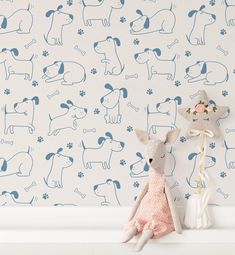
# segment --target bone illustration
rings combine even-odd
[[[33,38],[30,42],[24,45],[25,48],[28,49],[34,44],[37,42],[36,39]]]
[[[87,128],[84,128],[83,131],[84,134],[92,132],[93,133],[97,132],[96,131],[96,128],[89,128],[91,129]]]
[[[80,52],[82,56],[85,56],[86,52],[87,51],[85,51],[78,47],[80,46],[76,45],[75,44],[74,49],[79,52]]]
[[[177,181],[175,181],[171,187],[170,185],[170,188],[171,190],[179,186],[179,182]]]
[[[138,79],[138,75],[136,72],[135,74],[131,74],[125,75],[125,79],[127,80],[132,79]]]
[[[74,193],[78,194],[83,200],[86,196],[86,194],[81,192],[77,187],[76,187],[74,191]]]
[[[229,196],[230,195],[221,190],[221,188],[217,188],[216,192],[220,194],[225,198],[223,199],[227,199]]]
[[[51,94],[47,95],[47,97],[49,100],[53,98],[55,96],[60,94],[59,91],[60,90],[57,90]]]
[[[131,108],[135,111],[137,112],[141,109],[139,107],[135,106],[129,101],[127,104],[127,106]]]
[[[30,185],[24,188],[25,191],[28,192],[34,187],[38,185],[37,184],[34,180]]]
[[[14,145],[14,141],[12,140],[6,140],[2,138],[0,141],[0,144],[3,144],[12,145],[10,146]]]
[[[219,51],[222,52],[224,56],[227,56],[229,53],[227,50],[223,49],[221,45],[219,45],[215,48]]]
[[[235,128],[226,128],[225,131],[227,133],[235,132]]]
[[[176,38],[173,42],[167,45],[167,48],[170,49],[174,46],[179,43],[179,40],[177,39]]]

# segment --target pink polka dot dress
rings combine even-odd
[[[134,216],[124,229],[126,230],[131,227],[135,226],[138,232],[141,232],[145,230],[149,229],[153,230],[154,238],[159,238],[172,232],[175,231],[170,209],[168,203],[166,195],[164,191],[165,187],[165,179],[164,174],[158,172],[152,169],[151,170],[149,176],[149,185],[148,190],[141,202]]]

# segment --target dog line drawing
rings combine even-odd
[[[136,13],[141,17],[139,17],[131,22],[130,23],[130,29],[131,27],[130,33],[134,35],[138,35],[147,34],[151,33],[158,32],[161,34],[169,34],[173,33],[174,27],[175,27],[176,19],[174,12],[172,10],[172,3],[170,9],[163,9],[158,11],[150,17],[146,15],[144,15],[142,11],[139,9],[136,10]]]
[[[161,56],[161,51],[159,48],[151,49],[147,48],[142,52],[134,54],[134,58],[138,64],[146,64],[148,73],[148,80],[152,80],[153,75],[165,75],[167,76],[167,80],[174,80],[176,71],[176,65],[175,61],[176,55],[170,60],[164,59],[159,59],[158,56]]]
[[[193,161],[193,164],[192,171],[189,177],[186,177],[186,180],[188,184],[191,188],[198,188],[200,184],[199,181],[198,173],[199,161],[200,161],[198,155],[199,157],[200,153],[197,153],[193,152],[195,153],[190,153],[188,156],[188,160]],[[211,156],[206,155],[205,158],[205,170],[212,167],[216,164],[216,158]],[[205,183],[202,183],[203,187],[205,187]]]
[[[206,85],[215,85],[219,83],[227,82],[229,77],[227,67],[221,63],[214,61],[197,61],[196,63],[186,68],[185,73],[186,71],[185,79],[188,79],[188,83],[192,83],[200,81],[204,81],[203,84]]]
[[[128,94],[127,90],[126,88],[114,89],[111,84],[107,84],[109,83],[105,84],[105,88],[109,90],[111,92],[108,92],[105,96],[101,97],[100,101],[103,107],[105,107],[106,111],[106,113],[104,116],[104,117],[106,124],[117,124],[121,123],[122,115],[120,112],[120,99],[122,94],[123,98],[127,98]]]
[[[113,153],[114,152],[120,152],[124,149],[125,143],[121,141],[114,140],[112,135],[110,132],[106,132],[104,137],[99,137],[98,142],[99,147],[91,148],[86,148],[84,142],[82,141],[83,152],[82,156],[83,164],[86,169],[91,169],[93,164],[97,164],[97,163],[101,164],[103,169],[110,169],[110,165]]]
[[[19,9],[14,12],[14,13],[7,17],[3,15],[0,15],[0,34],[5,34],[13,32],[15,32],[19,34],[29,34],[31,30],[33,23],[33,16],[31,12],[30,11],[30,4],[29,4],[27,9]]]
[[[59,5],[56,10],[51,10],[47,11],[45,16],[48,18],[51,16],[52,16],[50,26],[47,35],[44,35],[44,40],[45,38],[46,43],[52,46],[59,46],[63,45],[63,32],[64,26],[66,26],[72,23],[73,19],[73,15],[68,13],[62,12],[61,10],[63,7],[63,5]]]
[[[18,59],[14,58],[19,55],[19,52],[17,48],[13,48],[9,50],[10,49],[3,48],[1,52],[0,53],[0,64],[4,64],[5,72],[5,80],[7,80],[9,79],[11,75],[24,75],[24,79],[27,80],[32,80],[33,70],[33,64],[32,60],[34,56],[33,54],[30,59],[26,60]]]
[[[139,151],[138,153],[137,151],[136,155],[138,158],[138,160],[134,162],[134,163],[130,165],[129,170],[130,168],[130,177],[135,178],[139,178],[146,177],[148,176],[149,166],[146,160]]]
[[[56,153],[48,153],[45,158],[47,160],[53,159],[51,161],[51,165],[50,170],[45,180],[45,178],[44,177],[44,181],[46,185],[50,188],[63,188],[63,173],[65,168],[69,168],[73,163],[73,158],[62,154],[61,153],[63,150],[63,148],[59,148]]]
[[[35,105],[39,105],[39,98],[35,95],[32,99],[25,98],[20,102],[15,103],[14,106],[14,111],[12,112],[7,112],[6,105],[5,106],[5,125],[4,134],[8,134],[9,130],[11,134],[14,134],[14,129],[15,127],[19,127],[28,128],[29,133],[32,134],[35,130],[35,128],[33,124],[34,123],[34,119]]]
[[[157,132],[157,128],[166,127],[168,127],[172,129],[176,128],[176,124],[177,112],[178,105],[181,105],[182,101],[181,97],[179,96],[174,97],[176,98],[166,98],[165,101],[156,104],[156,111],[152,112],[150,112],[149,108],[149,104],[147,107],[147,130],[150,135],[151,131],[155,135]]]
[[[120,60],[117,49],[121,44],[120,40],[116,37],[114,38],[110,36],[109,36],[104,40],[95,42],[94,45],[94,49],[96,53],[101,54],[105,57],[100,61],[105,65],[104,75],[119,75],[123,72],[124,68]]]
[[[225,13],[225,18],[227,26],[235,26],[235,4],[229,4],[227,0],[224,0],[226,6]]]
[[[110,26],[110,21],[112,13],[113,10],[122,8],[124,4],[124,0],[99,0],[100,3],[97,5],[87,5],[85,2],[85,0],[82,0],[83,6],[84,6],[82,14],[83,20],[85,26],[92,26],[92,21],[97,21],[97,20],[101,21],[103,26],[106,27],[106,26]]]
[[[16,191],[9,192],[5,191],[2,191],[1,195],[0,193],[0,206],[33,206],[33,203],[34,197],[28,202],[20,202],[16,201],[19,197],[19,193]]]
[[[116,180],[108,179],[103,183],[101,183],[94,186],[94,192],[96,196],[101,197],[102,197],[104,201],[101,202],[101,206],[119,206],[120,204],[117,194],[117,190],[122,188],[121,187],[120,182]]]
[[[80,64],[76,62],[72,61],[55,61],[54,63],[43,68],[43,74],[42,79],[44,79],[46,83],[56,82],[57,81],[61,81],[61,85],[71,86],[77,83],[84,82],[86,79],[86,72],[84,67]]]
[[[33,166],[33,159],[30,153],[30,147],[29,147],[27,152],[22,151],[15,154],[9,159],[8,160],[4,158],[0,158],[0,177],[3,177],[12,175],[16,175],[19,177],[25,177],[30,176]]]
[[[204,11],[205,7],[205,5],[203,5],[198,9],[200,10],[192,10],[188,13],[188,17],[190,18],[194,16],[194,19],[193,26],[190,32],[189,37],[187,34],[186,37],[188,41],[191,45],[205,45],[206,43],[206,30],[207,26],[212,25],[216,20],[216,15]]]
[[[76,130],[78,126],[77,120],[79,119],[83,119],[85,117],[87,113],[87,109],[76,106],[71,100],[67,100],[66,103],[59,104],[62,109],[66,109],[66,112],[53,118],[52,118],[50,114],[49,115],[50,120],[49,127],[49,131],[48,136],[54,135],[55,136],[59,134],[59,132],[65,129],[69,129]]]
[[[225,151],[225,159],[226,167],[229,169],[235,169],[235,149],[234,147],[230,147],[228,146],[226,141],[224,139]]]

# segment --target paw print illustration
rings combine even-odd
[[[126,166],[126,162],[123,158],[121,161],[120,159],[120,165],[124,166],[125,164]]]
[[[42,196],[43,199],[46,200],[50,197],[49,196],[47,193],[44,193]]]
[[[77,30],[78,35],[83,35],[84,34],[84,30],[82,29],[78,29],[78,32]]]
[[[32,86],[34,87],[38,86],[38,82],[35,80],[33,81],[32,82]]]
[[[80,178],[84,177],[84,173],[82,172],[78,172],[77,176]]]
[[[121,18],[120,16],[120,21],[121,23],[125,23],[126,21],[126,19],[123,15]]]
[[[139,188],[140,185],[138,181],[137,181],[133,183],[133,187],[135,188]]]
[[[4,90],[4,94],[6,95],[10,95],[11,94],[10,89],[9,90],[8,88]]]
[[[185,199],[189,200],[188,199],[190,198],[191,194],[187,193],[185,195]]]
[[[92,68],[91,71],[91,72],[93,75],[97,74],[97,69],[96,68]]]
[[[227,177],[227,176],[226,172],[222,171],[220,174],[220,177],[223,178]]]
[[[127,130],[128,132],[132,132],[133,131],[133,127],[131,126],[127,126]]]
[[[72,149],[73,147],[73,143],[69,142],[71,143],[67,143],[67,147],[68,149]]]
[[[176,80],[174,84],[174,85],[178,87],[179,85],[180,87],[181,83],[179,80]]]

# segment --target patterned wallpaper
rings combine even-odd
[[[48,1],[0,0],[0,177],[0,206],[7,206],[86,206],[98,206],[131,205],[145,182],[148,175],[149,167],[145,159],[145,147],[138,142],[134,132],[135,128],[147,130],[152,136],[162,139],[167,131],[177,126],[182,129],[180,136],[174,147],[168,147],[166,174],[176,203],[183,204],[196,189],[196,171],[198,162],[197,139],[187,139],[184,135],[188,123],[176,113],[178,108],[192,105],[200,89],[205,89],[213,102],[230,107],[231,112],[218,121],[224,135],[220,140],[209,139],[206,160],[206,168],[214,183],[211,203],[219,205],[234,205],[235,155],[234,97],[235,67],[234,61],[235,17],[235,1],[201,0],[168,1],[158,0],[55,0]]]

